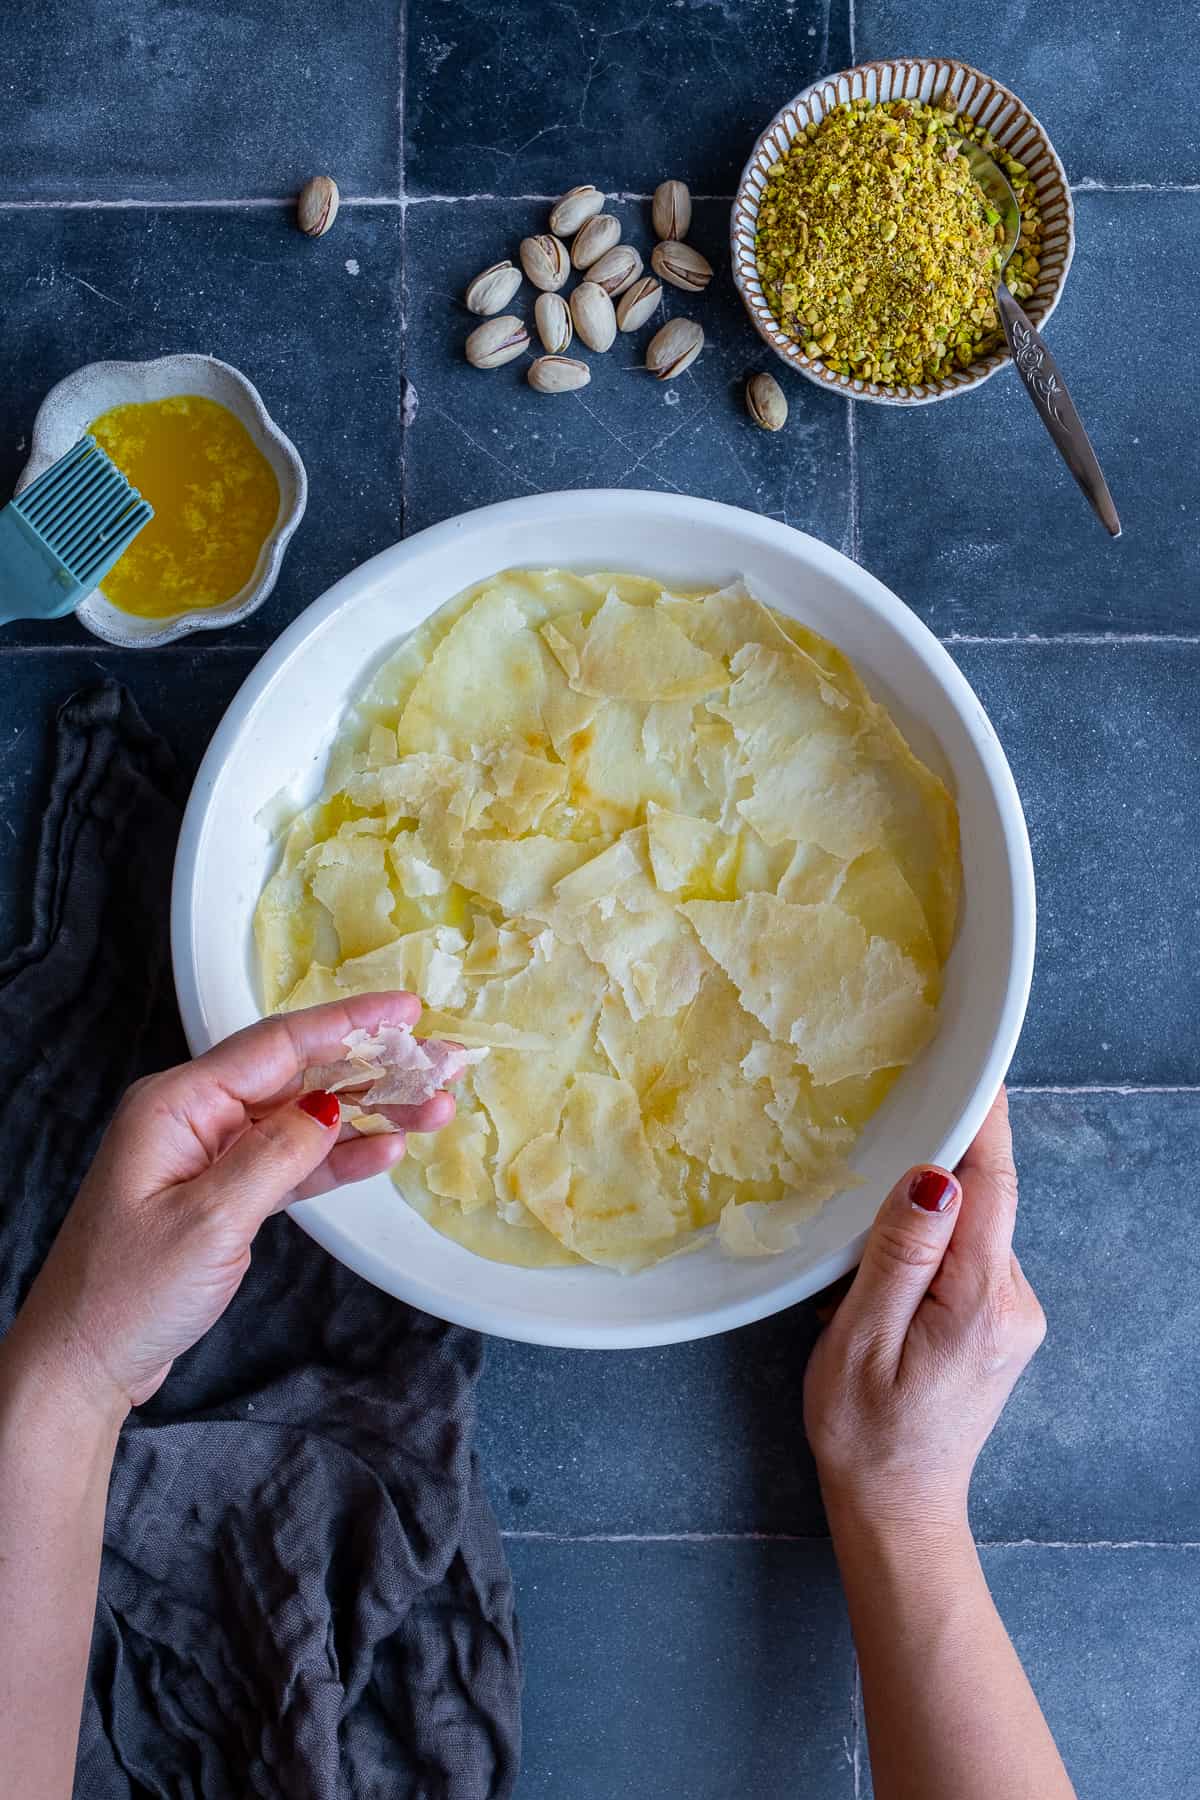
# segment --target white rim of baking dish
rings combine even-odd
[[[813,566],[854,590],[860,603],[903,638],[949,698],[991,784],[1004,837],[1014,934],[1007,979],[991,1046],[957,1124],[940,1144],[931,1145],[928,1159],[953,1168],[975,1136],[1005,1076],[1023,1024],[1033,972],[1036,907],[1032,858],[1020,799],[1001,744],[977,696],[939,640],[894,593],[839,551],[789,526],[716,501],[640,490],[571,490],[500,502],[434,525],[363,563],[307,608],[266,652],[233,698],[203,758],[186,808],[175,863],[171,908],[172,955],[180,1014],[191,1051],[198,1055],[215,1041],[205,1013],[194,948],[195,887],[205,846],[208,806],[229,755],[259,703],[286,673],[291,656],[344,606],[384,577],[397,581],[412,575],[413,566],[475,529],[500,525],[534,533],[540,523],[576,516],[641,513],[680,532],[708,521],[736,520],[738,531],[785,550],[800,539]],[[467,1286],[451,1294],[394,1265],[341,1229],[335,1211],[314,1213],[307,1201],[292,1209],[295,1222],[347,1267],[406,1302],[443,1319],[498,1336],[563,1348],[638,1349],[713,1335],[773,1315],[810,1296],[858,1264],[867,1232],[770,1290],[686,1316],[598,1327],[561,1313],[551,1322],[527,1322],[501,1305],[475,1297]],[[583,1276],[612,1280],[607,1270],[584,1271]]]

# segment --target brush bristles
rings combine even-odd
[[[13,504],[77,581],[85,585],[114,560],[153,515],[153,511],[93,439],[87,436],[31,485]]]

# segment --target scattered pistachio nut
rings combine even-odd
[[[640,277],[644,265],[640,253],[631,245],[620,243],[596,260],[587,270],[588,279],[600,285],[614,299],[625,292]]]
[[[647,346],[645,360],[646,367],[660,380],[672,379],[684,372],[696,359],[704,346],[704,333],[702,327],[694,321],[682,317],[672,319],[658,331]]]
[[[576,235],[572,246],[571,257],[576,268],[582,270],[587,269],[620,242],[622,226],[619,220],[611,214],[599,213],[588,219]]]
[[[746,385],[745,398],[748,413],[755,423],[765,430],[773,432],[781,430],[786,422],[788,411],[788,403],[781,387],[774,377],[766,372],[759,372],[750,376]]]
[[[620,329],[626,332],[636,331],[652,317],[661,303],[663,291],[661,283],[652,276],[643,276],[622,294],[616,309],[617,322]]]
[[[534,309],[535,324],[542,344],[550,355],[559,355],[569,347],[572,340],[573,330],[570,308],[559,293],[543,292],[539,296]]]
[[[475,277],[466,289],[465,303],[469,311],[479,316],[487,317],[501,313],[513,298],[521,284],[522,274],[509,259],[490,266]]]
[[[588,219],[602,211],[605,197],[597,188],[588,183],[571,188],[557,200],[549,215],[549,226],[552,233],[563,238],[573,236]]]
[[[481,369],[497,368],[521,355],[529,345],[529,334],[522,320],[514,315],[505,315],[487,319],[467,336],[465,348],[467,359],[474,367]]]
[[[340,198],[337,183],[329,176],[318,176],[309,180],[301,190],[298,201],[297,220],[301,231],[313,238],[321,237],[333,226],[338,210]]]
[[[570,258],[565,244],[553,234],[542,234],[522,239],[519,252],[522,266],[529,280],[542,291],[556,291],[564,285],[570,273]]]
[[[706,288],[713,275],[712,266],[702,254],[687,244],[674,240],[666,240],[656,245],[651,257],[652,267],[662,279],[685,291],[698,292]]]
[[[655,233],[661,240],[680,241],[686,238],[691,222],[692,206],[689,188],[681,181],[671,179],[663,182],[656,188],[652,204],[652,222]]]
[[[589,278],[577,284],[570,297],[570,310],[576,333],[582,342],[593,351],[604,352],[611,348],[616,336],[616,318],[612,300],[604,288]]]
[[[586,363],[581,360],[560,355],[546,355],[535,360],[528,369],[527,378],[530,385],[537,391],[547,394],[557,394],[575,390],[587,385],[590,380],[590,371]]]

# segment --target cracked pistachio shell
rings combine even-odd
[[[622,294],[617,305],[617,322],[620,329],[627,332],[636,331],[652,317],[661,303],[663,291],[661,283],[652,276],[643,276]]]
[[[542,234],[522,239],[519,253],[522,266],[529,280],[542,291],[555,291],[563,286],[570,274],[570,259],[565,244],[553,234]]]
[[[651,257],[652,266],[660,278],[685,291],[698,292],[706,288],[713,275],[712,266],[702,254],[686,244],[671,240],[656,245]]]
[[[579,283],[570,295],[570,307],[576,333],[582,342],[590,349],[597,352],[607,351],[614,343],[617,327],[613,303],[607,292],[594,281],[588,279]]]
[[[575,234],[587,220],[602,211],[605,197],[597,188],[589,184],[575,186],[562,195],[556,202],[549,216],[550,231],[560,237],[569,237]]]
[[[656,236],[663,240],[682,241],[691,227],[692,205],[688,187],[681,181],[671,179],[661,183],[655,191],[652,204],[652,222]]]
[[[745,395],[747,410],[754,422],[762,428],[772,432],[781,430],[786,422],[788,411],[788,404],[782,389],[773,376],[765,371],[751,375],[747,382]]]
[[[338,210],[340,198],[337,183],[329,176],[318,176],[309,180],[302,189],[298,198],[297,219],[299,227],[304,234],[314,238],[324,235],[334,223]]]
[[[544,349],[552,355],[559,355],[569,347],[572,340],[573,330],[571,315],[566,301],[557,293],[545,292],[539,295],[534,311],[536,329]]]
[[[587,385],[590,380],[590,371],[586,363],[580,360],[560,355],[548,355],[537,359],[530,365],[527,376],[528,382],[536,391],[547,394],[556,394],[572,391]]]
[[[523,322],[514,315],[505,315],[487,319],[467,336],[465,349],[467,359],[475,368],[490,369],[499,367],[522,354],[529,345],[529,334]]]
[[[577,269],[587,269],[620,242],[622,228],[619,220],[612,215],[601,213],[587,220],[574,239],[571,253],[572,261]]]
[[[476,276],[465,291],[465,305],[473,314],[486,317],[501,313],[513,298],[521,284],[522,272],[507,260],[491,266]]]
[[[640,253],[631,245],[621,243],[608,251],[588,267],[587,276],[589,280],[598,284],[614,299],[625,292],[640,276],[644,265]]]
[[[691,366],[702,350],[704,343],[704,331],[698,323],[684,318],[673,318],[658,331],[647,346],[645,359],[646,367],[660,380],[672,379]]]

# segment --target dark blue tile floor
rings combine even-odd
[[[777,516],[848,550],[889,583],[946,639],[996,722],[1023,793],[1037,865],[1041,932],[1033,1000],[1012,1076],[1024,1200],[1017,1247],[1050,1315],[1050,1337],[983,1456],[974,1519],[997,1595],[1086,1800],[1200,1800],[1196,1613],[1200,1597],[1200,1018],[1196,528],[1200,135],[1188,88],[1200,30],[1192,5],[1166,0],[1149,30],[1116,7],[947,6],[935,0],[621,0],[607,10],[454,0],[345,0],[327,9],[18,1],[0,84],[0,497],[17,477],[40,396],[86,360],[199,348],[244,368],[306,459],[313,491],[275,596],[244,626],[158,653],[122,657],[66,623],[8,628],[0,640],[0,950],[23,934],[54,707],[101,670],[120,674],[190,768],[255,656],[334,578],[395,538],[475,505],[551,487],[621,484],[701,493]],[[572,1355],[495,1342],[480,1394],[479,1446],[519,1580],[528,1672],[524,1800],[857,1799],[871,1792],[853,1662],[800,1418],[801,1371],[816,1326],[804,1310],[717,1340],[621,1357]],[[724,277],[727,197],[759,125],[815,73],[903,50],[961,55],[1014,86],[1050,129],[1075,184],[1079,252],[1050,335],[1112,481],[1127,533],[1111,545],[1086,513],[1009,373],[955,403],[903,414],[841,403],[784,374],[792,417],[778,438],[755,431],[741,410],[742,377],[765,362]],[[704,322],[709,347],[685,380],[664,389],[631,367],[647,334],[600,359],[584,393],[551,402],[526,392],[518,365],[481,377],[461,361],[463,282],[544,222],[544,196],[589,179],[614,192],[628,238],[649,250],[648,192],[669,174],[701,193],[694,234],[719,269],[709,293],[685,306]],[[323,167],[339,177],[346,200],[333,233],[313,244],[295,234],[285,198]]]

